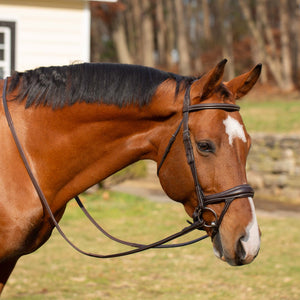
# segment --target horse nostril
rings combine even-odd
[[[242,241],[244,237],[242,237],[238,240],[237,245],[236,252],[237,264],[239,265],[243,264],[243,260],[244,261],[246,256],[246,252],[242,243]]]

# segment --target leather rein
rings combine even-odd
[[[80,253],[91,257],[102,258],[113,258],[132,254],[154,248],[172,248],[184,246],[192,244],[202,240],[208,237],[208,234],[188,242],[173,244],[165,244],[197,229],[203,230],[206,227],[213,229],[212,238],[217,232],[223,218],[230,205],[234,199],[248,197],[253,197],[254,192],[250,185],[246,184],[237,186],[222,192],[211,195],[205,196],[198,180],[192,145],[189,132],[188,121],[189,113],[201,110],[212,109],[220,109],[230,112],[240,110],[239,106],[231,104],[226,104],[218,103],[190,105],[190,85],[186,90],[184,98],[183,111],[183,118],[175,132],[172,136],[166,149],[158,168],[157,174],[158,174],[180,130],[183,125],[183,141],[185,148],[188,163],[191,169],[198,201],[198,205],[193,214],[193,223],[187,221],[190,225],[184,228],[180,231],[161,240],[147,245],[124,241],[111,235],[102,228],[93,218],[88,212],[80,200],[78,196],[74,197],[77,203],[84,213],[96,228],[102,232],[106,236],[119,243],[136,248],[131,250],[107,255],[96,254],[84,251],[79,248],[68,239],[59,225],[31,169],[24,151],[21,145],[14,126],[12,118],[7,105],[6,92],[8,79],[6,78],[4,82],[2,100],[7,122],[20,155],[28,174],[39,197],[45,212],[47,212],[53,224],[64,239],[70,246]],[[225,205],[219,218],[213,209],[207,207],[207,205],[219,203],[225,201]],[[206,210],[210,212],[214,215],[215,220],[209,224],[204,221],[203,214]]]

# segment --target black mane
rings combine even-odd
[[[67,66],[42,67],[22,73],[17,72],[13,75],[9,90],[10,92],[17,88],[17,99],[22,100],[27,96],[26,107],[42,105],[58,108],[73,104],[79,101],[83,101],[89,103],[101,103],[118,105],[120,107],[132,104],[143,106],[149,103],[158,86],[164,81],[168,79],[176,80],[176,94],[180,88],[185,86],[193,81],[194,77],[187,77],[165,72],[152,68],[134,65],[111,64],[101,63],[86,63]]]

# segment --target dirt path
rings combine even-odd
[[[153,176],[151,176],[145,179],[133,180],[128,180],[112,186],[108,189],[115,191],[122,192],[139,196],[147,198],[153,201],[162,202],[167,202],[172,201],[164,192],[161,187],[158,178]],[[267,215],[279,217],[288,217],[288,216],[300,218],[300,206],[278,202],[274,202],[255,198],[255,202],[256,210],[258,215]]]

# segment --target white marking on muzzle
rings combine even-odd
[[[246,233],[244,237],[240,240],[245,252],[245,260],[250,259],[252,260],[258,253],[258,252],[260,248],[260,236],[259,229],[257,221],[253,199],[249,197],[248,199],[251,207],[252,216],[252,220],[251,220],[246,228]]]
[[[228,136],[229,140],[229,144],[232,146],[234,137],[235,138],[238,138],[242,140],[245,144],[247,142],[244,130],[243,125],[241,124],[235,119],[229,116],[228,117],[227,119],[223,121],[223,123],[225,126],[225,131]]]

